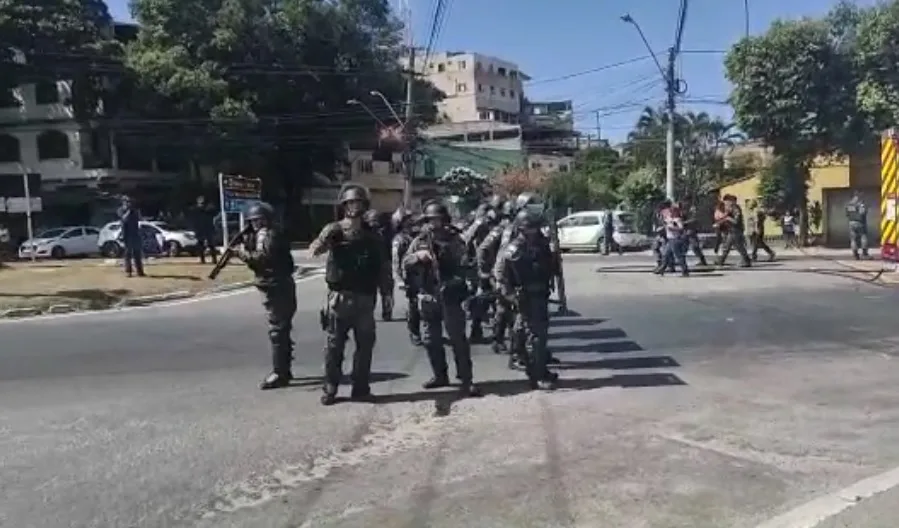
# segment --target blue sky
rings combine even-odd
[[[638,22],[655,50],[664,51],[673,43],[679,0],[448,0],[449,9],[436,46],[438,50],[476,51],[514,62],[534,79],[524,90],[531,99],[573,99],[578,129],[596,134],[596,113],[599,112],[602,137],[616,141],[624,139],[645,104],[661,104],[664,94],[660,75],[653,61],[647,60],[583,75],[572,75],[648,54],[634,27],[619,20],[627,12]],[[711,101],[707,104],[686,101],[681,107],[729,118],[731,113],[725,102],[730,90],[723,71],[723,52],[745,33],[743,0],[690,0],[683,45],[685,52],[679,62],[680,75],[688,85],[686,100]],[[763,32],[774,19],[822,15],[835,4],[837,0],[749,0],[750,32]],[[411,7],[416,45],[426,45],[435,0],[407,0]],[[107,0],[115,19],[130,20],[126,0]],[[856,0],[858,5],[871,5],[875,0]]]

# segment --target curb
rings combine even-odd
[[[110,307],[90,310],[79,310],[75,306],[67,304],[53,305],[46,309],[34,308],[16,308],[0,311],[0,319],[17,319],[34,317],[42,315],[71,313],[82,311],[103,311],[119,309],[129,307],[143,307],[162,302],[172,301],[205,296],[251,288],[254,281],[245,281],[238,283],[224,285],[199,292],[190,292],[185,290],[131,298],[122,300]],[[297,279],[320,272],[324,268],[309,266],[297,266],[293,277]]]

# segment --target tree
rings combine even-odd
[[[769,165],[761,170],[757,191],[761,207],[777,216],[782,216],[785,212],[799,209],[803,206],[808,186],[804,175],[798,173],[802,167],[790,159],[778,157]]]
[[[852,50],[855,54],[858,76],[858,102],[874,130],[881,130],[899,125],[899,53],[896,44],[899,33],[899,1],[890,1],[865,11],[849,5],[842,5],[839,12],[843,16],[835,19],[842,22],[842,27],[849,27],[844,33],[850,33]]]
[[[309,2],[301,0],[201,0],[181,3],[164,0],[133,0],[132,11],[141,28],[137,40],[127,49],[127,63],[134,75],[134,91],[148,103],[141,116],[154,119],[137,133],[167,139],[162,145],[187,145],[197,160],[216,164],[219,169],[261,175],[268,200],[284,202],[289,224],[304,188],[316,183],[316,175],[333,176],[336,164],[343,161],[346,143],[363,140],[373,143],[378,125],[359,105],[347,106],[350,99],[365,101],[381,121],[392,121],[391,112],[369,93],[376,89],[391,101],[402,100],[405,81],[398,59],[402,53],[400,27],[385,0],[337,0],[330,2]],[[434,99],[440,95],[429,85],[417,83],[416,123],[427,123],[435,118]]]
[[[648,168],[643,168],[632,172],[622,186],[621,194],[625,204],[636,216],[638,229],[647,234],[651,231],[655,209],[665,198],[664,190],[656,183],[657,176],[653,170]]]
[[[791,163],[796,169],[769,174],[798,179],[783,183],[782,187],[794,189],[803,187],[808,177],[810,164],[816,156],[844,151],[848,145],[849,131],[857,121],[857,108],[855,101],[854,73],[850,56],[833,36],[834,27],[825,21],[804,19],[797,21],[776,21],[764,35],[744,38],[729,51],[725,63],[727,79],[733,84],[731,99],[738,126],[752,138],[760,139],[766,145],[771,147],[782,163]],[[804,243],[808,230],[806,199],[804,193],[800,203],[801,237]]]

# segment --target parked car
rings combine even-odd
[[[36,258],[49,258],[60,259],[70,256],[85,256],[97,253],[97,242],[99,235],[99,230],[89,226],[67,226],[45,230],[38,234],[32,239],[25,240],[18,248],[18,256],[22,259],[31,258],[32,252]]]
[[[597,251],[601,250],[604,236],[603,223],[606,211],[581,211],[568,216],[557,222],[560,249],[567,251],[576,249]],[[615,245],[625,250],[639,250],[648,248],[651,244],[649,237],[638,233],[635,227],[635,215],[624,211],[613,211],[613,241]]]
[[[192,231],[175,228],[163,221],[140,221],[139,225],[144,251],[147,255],[162,254],[170,256],[177,256],[187,253],[192,253],[196,252],[197,240],[195,235]],[[116,258],[122,256],[124,248],[120,239],[121,223],[117,221],[106,224],[101,230],[96,245],[102,255],[108,258]]]

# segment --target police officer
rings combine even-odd
[[[393,275],[403,286],[407,300],[406,321],[411,343],[415,346],[421,346],[421,316],[418,299],[418,292],[413,281],[409,280],[402,263],[410,244],[414,238],[413,229],[413,217],[412,212],[400,206],[394,213],[391,219],[395,235],[392,242],[391,250]]]
[[[555,388],[556,374],[549,371],[550,355],[547,347],[549,323],[549,304],[550,286],[557,272],[555,268],[557,262],[553,255],[549,240],[542,232],[544,221],[543,216],[534,210],[522,209],[517,216],[518,230],[509,244],[502,249],[494,268],[494,274],[500,294],[515,307],[516,313],[513,334],[513,353],[519,357],[534,388],[549,390]]]
[[[541,230],[546,238],[550,240],[550,246],[556,262],[555,269],[556,274],[551,285],[558,291],[559,309],[559,313],[563,314],[567,313],[567,299],[563,272],[561,251],[558,244],[556,228],[554,224],[550,224],[546,215],[546,208],[544,202],[537,194],[530,192],[526,192],[519,195],[516,200],[517,211],[525,209],[537,213],[543,222]],[[550,356],[550,363],[557,363],[559,362]],[[504,245],[508,242],[504,239]]]
[[[390,273],[381,237],[363,222],[363,215],[370,205],[369,193],[364,187],[350,183],[341,189],[339,200],[344,216],[341,220],[328,224],[310,246],[310,252],[316,257],[328,251],[325,278],[328,288],[326,304],[321,313],[322,327],[328,333],[325,354],[325,379],[321,401],[323,405],[335,404],[342,373],[342,367],[348,334],[352,330],[356,346],[353,362],[351,400],[369,401],[373,399],[370,388],[372,354],[376,336],[374,312],[378,290],[385,280],[383,275]]]
[[[867,210],[866,206],[862,200],[858,191],[854,191],[850,201],[846,206],[846,214],[849,225],[849,230],[851,249],[854,257],[857,261],[861,258],[869,258],[868,248],[867,225]],[[861,256],[858,254],[861,249]]]
[[[746,220],[747,236],[750,246],[750,256],[752,261],[758,261],[758,253],[760,249],[767,253],[769,262],[775,260],[775,253],[767,244],[765,240],[765,223],[767,216],[764,209],[760,208],[756,200],[746,200],[748,214]]]
[[[466,322],[462,303],[467,296],[464,265],[465,246],[460,236],[449,228],[450,218],[449,212],[443,204],[432,202],[425,207],[424,216],[427,223],[422,232],[411,243],[403,263],[407,275],[413,275],[418,282],[419,299],[421,304],[423,331],[422,337],[434,375],[422,387],[430,389],[449,386],[450,382],[443,340],[443,329],[445,326],[453,351],[457,377],[461,382],[461,391],[464,396],[480,396],[479,390],[473,382],[473,370],[470,346],[465,333]]]
[[[719,223],[724,239],[722,248],[718,258],[717,265],[723,266],[729,253],[732,249],[736,249],[740,256],[741,260],[740,267],[751,267],[751,261],[745,246],[745,239],[744,230],[745,224],[742,210],[738,204],[735,196],[728,194],[723,197],[724,205],[724,214]]]
[[[263,390],[273,389],[287,386],[292,378],[291,367],[293,343],[291,339],[292,320],[297,308],[296,289],[293,277],[294,263],[290,248],[290,243],[283,231],[274,222],[274,211],[268,203],[259,203],[250,208],[246,216],[253,228],[253,236],[244,242],[243,248],[236,254],[251,269],[255,276],[255,285],[263,297],[263,306],[267,315],[272,353],[272,371],[263,381],[259,387]]]
[[[702,243],[698,235],[698,224],[697,213],[695,205],[691,205],[684,210],[682,210],[684,227],[685,243],[699,261],[699,265],[705,267],[709,265],[702,249]]]
[[[484,341],[483,322],[489,310],[489,302],[486,297],[492,289],[489,279],[482,278],[477,266],[477,249],[495,225],[496,217],[493,204],[496,200],[492,200],[479,206],[475,219],[464,231],[462,237],[466,245],[467,258],[471,266],[472,273],[470,288],[471,297],[469,303],[469,310],[471,317],[471,325],[470,342],[475,343]]]
[[[477,252],[477,264],[480,279],[488,282],[492,280],[492,270],[501,248],[503,238],[510,229],[513,218],[514,203],[510,201],[504,201],[498,210],[496,223],[478,247]],[[493,339],[492,348],[495,353],[500,354],[507,351],[506,340],[506,333],[511,325],[513,316],[511,308],[505,299],[499,297],[494,299],[495,304],[494,309]]]
[[[390,217],[385,219],[384,215],[373,209],[369,209],[364,214],[364,221],[371,230],[378,234],[382,241],[383,245],[383,254],[387,260],[383,264],[389,268],[392,248],[392,231]],[[391,321],[393,316],[394,296],[395,285],[392,273],[383,274],[383,280],[379,287],[379,293],[381,308],[381,316],[383,321]]]

